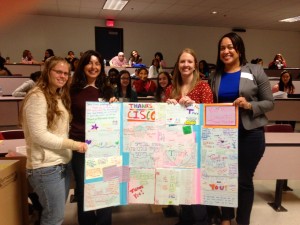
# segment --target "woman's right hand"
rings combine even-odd
[[[166,103],[171,104],[175,104],[173,105],[178,104],[177,100],[175,99],[168,99],[167,98]]]
[[[79,145],[79,147],[77,151],[80,153],[85,153],[88,149],[88,145],[84,142],[80,142]]]

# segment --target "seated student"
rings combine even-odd
[[[172,84],[172,79],[169,73],[167,72],[160,72],[157,78],[157,89],[155,95],[155,100],[158,102],[164,102],[166,101],[165,96],[165,92],[168,87]]]
[[[1,75],[4,76],[10,76],[12,75],[10,71],[4,66],[6,64],[6,60],[1,56],[1,52],[0,54],[0,77]]]
[[[127,59],[125,57],[123,52],[119,52],[117,56],[113,57],[109,62],[110,66],[113,67],[127,67],[128,65]]]
[[[44,59],[41,61],[44,62],[49,58],[53,56],[54,56],[54,51],[51,49],[46,49],[45,52]]]
[[[68,51],[68,54],[65,58],[67,61],[71,66],[71,71],[75,71],[75,67],[74,62],[78,60],[78,58],[76,58],[74,52],[72,51]]]
[[[135,80],[133,83],[133,87],[135,90],[138,96],[143,97],[150,96],[154,96],[154,94],[156,90],[156,86],[155,82],[149,79],[148,78],[148,70],[145,68],[141,68],[138,70],[138,74],[139,80]]]
[[[108,72],[108,77],[109,81],[108,79],[110,86],[114,89],[118,88],[117,87],[117,82],[119,78],[119,71],[115,68],[111,68]]]
[[[150,67],[149,68],[149,73],[148,78],[157,78],[159,71],[160,66],[159,65],[159,60],[154,58],[152,61],[152,63]]]
[[[13,91],[12,96],[15,97],[24,97],[35,85],[37,81],[41,75],[41,71],[36,71],[30,75],[30,80],[28,80],[26,81]]]
[[[123,70],[121,71],[120,71],[117,82],[117,87],[114,91],[114,96],[121,102],[136,102],[138,101],[137,94],[132,88],[131,85],[131,79],[130,74],[127,70]]]
[[[158,59],[159,61],[159,66],[161,69],[165,67],[166,67],[166,62],[164,60],[163,54],[160,52],[156,52],[154,56],[154,58]]]
[[[21,63],[24,64],[41,64],[41,63],[35,60],[34,59],[31,52],[28,50],[24,50],[22,56]]]
[[[200,60],[202,61],[199,61],[199,67],[200,77],[203,78],[208,78],[209,76],[209,67],[208,63],[204,60]]]
[[[292,77],[288,71],[286,70],[285,70],[281,72],[279,83],[275,84],[272,89],[273,94],[274,93],[280,91],[286,92],[288,94],[294,94],[295,90],[295,87],[292,81]]]
[[[268,68],[271,69],[282,69],[287,67],[286,61],[281,54],[276,54],[272,62],[270,62]]]
[[[130,67],[134,67],[135,64],[141,64],[142,62],[142,58],[138,53],[136,50],[133,50],[131,53],[129,60],[129,65]]]

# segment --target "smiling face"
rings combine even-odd
[[[163,73],[161,73],[158,78],[158,82],[159,84],[162,88],[166,88],[168,84],[168,77]]]
[[[240,66],[239,54],[240,53],[236,51],[231,40],[227,37],[223,38],[220,44],[220,60],[225,64],[225,68],[233,68],[237,66]]]
[[[138,76],[141,80],[146,81],[148,77],[148,71],[145,69],[141,69],[138,74]]]
[[[127,87],[129,85],[130,81],[130,77],[129,73],[126,73],[122,74],[120,78],[120,82],[122,87]]]
[[[193,76],[193,73],[196,67],[195,62],[195,58],[190,54],[186,52],[185,52],[180,56],[178,64],[178,68],[180,72],[183,79],[188,77]]]
[[[49,86],[51,90],[55,92],[58,88],[62,88],[67,82],[69,78],[70,73],[69,66],[67,63],[63,62],[58,62],[49,72]]]
[[[101,70],[101,65],[97,57],[93,55],[92,55],[88,64],[84,66],[84,72],[86,76],[89,85],[90,84],[94,84],[95,82],[95,81],[99,75]]]

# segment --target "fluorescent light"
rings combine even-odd
[[[112,10],[121,10],[125,7],[128,2],[129,1],[115,0],[107,0],[103,8],[103,9]]]
[[[289,18],[281,20],[278,21],[280,22],[295,22],[300,21],[300,16],[296,16],[298,17]]]

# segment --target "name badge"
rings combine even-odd
[[[245,72],[241,72],[241,77],[244,78],[251,80],[253,80],[253,74],[252,74]]]

